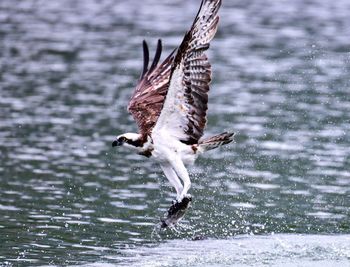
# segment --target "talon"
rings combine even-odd
[[[191,194],[187,194],[183,197],[189,199],[190,202],[192,200],[192,198]]]
[[[180,203],[186,199],[190,201],[192,200],[192,196],[190,194],[186,194],[176,199],[178,203]]]
[[[161,222],[160,227],[164,229],[165,228],[169,226],[166,221],[165,219],[161,219]]]
[[[188,194],[183,197],[181,201],[175,200],[172,201],[172,205],[168,209],[166,217],[161,219],[160,227],[164,229],[164,228],[174,226],[177,222],[181,220],[190,206],[190,201],[191,203],[192,199],[191,195]]]

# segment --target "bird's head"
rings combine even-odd
[[[133,147],[134,148],[141,147],[143,144],[141,140],[141,135],[136,133],[127,133],[117,136],[116,140],[113,141],[112,146],[112,147],[119,146]]]

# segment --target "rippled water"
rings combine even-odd
[[[155,226],[175,196],[156,164],[123,150],[112,149],[111,143],[117,134],[137,129],[126,109],[126,105],[141,70],[141,41],[146,38],[154,51],[157,38],[162,38],[167,53],[177,46],[191,23],[199,5],[199,1],[163,1],[89,0],[69,1],[1,0],[0,5],[0,241],[0,265],[79,265],[106,266],[125,263],[137,266],[192,266],[221,266],[263,264],[293,266],[312,266],[314,260],[327,267],[350,260],[350,197],[350,96],[349,92],[350,78],[350,2],[345,0],[331,1],[314,0],[306,1],[223,1],[220,26],[209,53],[213,66],[213,79],[209,108],[208,135],[232,129],[237,132],[236,144],[205,154],[191,170],[193,205],[176,231],[155,232]]]

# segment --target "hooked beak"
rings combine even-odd
[[[121,146],[123,143],[117,140],[115,140],[114,142],[113,140],[112,147],[118,146]]]

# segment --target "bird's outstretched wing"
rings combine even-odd
[[[147,43],[143,40],[143,49],[144,57],[143,70],[141,76],[128,106],[128,110],[134,118],[138,126],[140,134],[144,137],[150,134],[150,133],[157,121],[160,114],[168,90],[170,74],[171,74],[171,68],[174,58],[174,51],[160,64],[158,65],[162,50],[161,40],[158,40],[157,48],[155,56],[150,68],[149,65],[149,52]]]
[[[203,0],[198,13],[189,32],[187,32],[181,44],[177,50],[171,69],[171,74],[168,88],[163,107],[153,132],[164,132],[187,144],[196,144],[202,136],[206,123],[206,117],[208,98],[209,85],[211,81],[211,66],[205,53],[209,47],[209,43],[216,33],[219,19],[218,12],[222,0]]]

